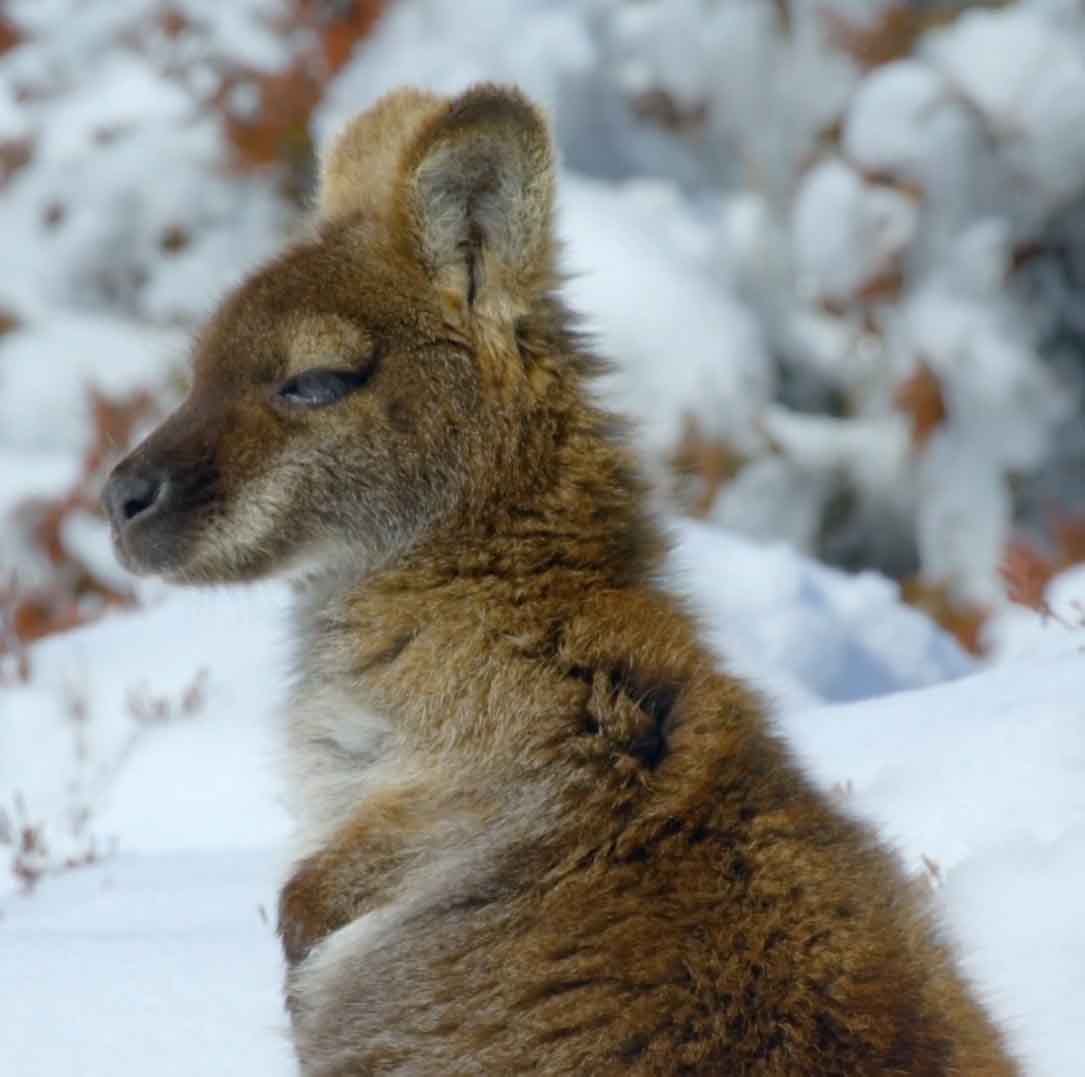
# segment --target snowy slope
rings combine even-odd
[[[0,803],[16,832],[11,864],[46,873],[29,891],[7,864],[0,874],[0,1013],[0,1073],[40,1077],[147,1073],[189,1075],[195,1071],[271,1075],[293,1073],[280,992],[281,968],[272,924],[288,834],[275,765],[277,713],[284,681],[283,591],[267,587],[249,590],[177,593],[149,589],[146,609],[50,639],[32,649],[30,683],[0,691]],[[20,854],[18,841],[21,828],[31,827],[40,846]]]
[[[0,695],[0,805],[40,829],[47,847],[28,863],[46,873],[28,894],[8,875],[0,915],[5,961],[0,962],[0,1072],[30,1075],[223,1072],[264,1077],[292,1073],[279,995],[280,967],[271,922],[288,843],[276,769],[284,658],[284,592],[275,586],[238,591],[155,592],[146,608],[49,641],[32,650],[32,683]],[[965,963],[1038,1077],[1074,1077],[1085,1048],[1085,938],[1078,904],[1085,882],[1085,634],[1022,615],[1002,627],[1007,659],[995,668],[974,672],[948,639],[894,599],[892,585],[874,577],[848,578],[779,548],[762,549],[703,527],[681,525],[673,585],[696,596],[713,641],[780,706],[779,723],[818,781],[883,829],[913,872],[930,874],[946,927],[962,946]],[[1059,581],[1058,607],[1069,614],[1085,596],[1085,573]],[[87,685],[84,706],[73,719],[72,684]],[[202,669],[198,699],[187,711],[182,703]],[[62,861],[90,852],[95,864],[65,868]],[[874,697],[844,704],[824,702],[854,698],[861,683]]]
[[[119,855],[105,866],[67,875],[32,898],[6,908],[1,928],[4,958],[0,971],[0,1000],[3,1006],[0,1071],[22,1077],[111,1077],[151,1073],[164,1077],[188,1077],[197,1072],[276,1077],[294,1072],[281,1004],[278,952],[266,910],[274,908],[277,863],[266,851],[217,850]]]
[[[1081,1072],[1085,1050],[1085,938],[1080,916],[1085,872],[1085,632],[1078,650],[1056,657],[1011,664],[943,686],[868,702],[785,714],[781,724],[819,780],[828,785],[843,783],[844,799],[854,811],[875,821],[913,869],[932,871],[944,924],[960,946],[965,964],[1035,1075],[1069,1077]]]

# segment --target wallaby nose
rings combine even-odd
[[[103,495],[103,499],[114,529],[118,531],[137,518],[149,512],[161,501],[165,483],[161,477],[153,474],[122,474],[114,473],[107,482]]]

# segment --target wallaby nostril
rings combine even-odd
[[[143,476],[115,476],[109,481],[106,498],[108,508],[115,525],[122,525],[130,522],[153,507],[158,501],[164,485],[161,479]]]
[[[159,479],[133,478],[126,481],[126,488],[122,490],[122,515],[126,521],[130,521],[151,507],[156,501],[162,485]]]
[[[151,504],[153,497],[141,495],[124,500],[122,507],[122,513],[127,521],[138,515]]]

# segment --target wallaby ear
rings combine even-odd
[[[470,89],[427,120],[403,158],[398,203],[398,222],[417,256],[442,290],[451,290],[469,305],[507,311],[552,285],[554,171],[552,145],[547,125],[539,111],[517,90],[484,84]]]
[[[362,214],[387,221],[392,212],[395,191],[400,177],[400,164],[409,145],[416,140],[424,123],[448,107],[444,99],[424,91],[408,88],[391,92],[380,99],[369,109],[354,118],[336,137],[329,152],[322,158],[318,202],[320,216],[328,221]]]

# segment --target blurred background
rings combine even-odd
[[[0,18],[0,534],[4,649],[16,648],[137,599],[110,556],[96,497],[104,471],[185,390],[187,338],[226,288],[300,229],[309,208],[318,149],[351,114],[402,82],[452,92],[477,79],[516,81],[550,109],[564,162],[561,211],[573,297],[615,368],[600,392],[638,420],[637,446],[667,507],[761,541],[780,541],[845,570],[878,569],[975,653],[985,650],[985,624],[1008,596],[1038,606],[1050,576],[1085,556],[1085,3],[1073,0],[962,3],[942,0],[457,0],[7,0]]]

